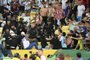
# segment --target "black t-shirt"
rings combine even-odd
[[[37,28],[36,27],[32,28],[30,26],[29,34],[30,36],[28,37],[32,38],[36,38],[37,36]]]
[[[6,33],[7,28],[9,31],[11,27],[11,26],[6,24],[3,28],[3,29],[2,33]]]
[[[4,11],[4,6],[0,6],[0,13],[2,13],[3,15]]]
[[[51,43],[53,45],[53,49],[60,49],[61,48],[61,44],[58,39],[59,38],[55,37],[50,41],[50,45]]]

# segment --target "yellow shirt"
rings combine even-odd
[[[62,31],[66,33],[67,35],[69,32],[69,28],[71,27],[67,26],[62,26]]]
[[[40,58],[38,57],[36,57],[36,60],[40,60]]]
[[[11,60],[21,60],[18,58],[14,58]]]

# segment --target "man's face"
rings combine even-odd
[[[82,3],[82,1],[78,1],[78,5],[81,5]]]
[[[32,28],[36,27],[36,23],[32,23],[31,26]]]
[[[42,51],[40,50],[38,50],[38,55],[41,56],[42,55]]]
[[[7,24],[10,25],[10,21],[8,21]]]
[[[6,29],[6,33],[9,33],[9,29]]]

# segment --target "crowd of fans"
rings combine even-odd
[[[63,53],[56,51],[54,55],[49,55],[46,57],[45,55],[44,57],[43,50],[38,50],[35,54],[30,51],[29,54],[24,54],[24,56],[22,58],[19,53],[16,53],[13,55],[9,53],[10,54],[6,53],[5,54],[2,58],[2,55],[0,53],[0,60],[3,60],[1,59],[6,60],[86,60],[81,56],[83,55],[79,52],[75,54],[77,56],[73,57],[72,56],[68,54],[64,55]],[[87,60],[90,60],[88,57]],[[55,57],[55,58],[52,57],[56,56]],[[51,59],[52,58],[54,59]],[[73,59],[74,58],[76,59]]]
[[[33,47],[33,46],[37,49],[81,49],[81,50],[85,48],[90,48],[89,46],[90,44],[90,17],[89,4],[89,0],[83,4],[83,1],[81,0],[59,0],[61,1],[55,0],[48,0],[50,1],[44,0],[41,1],[37,0],[26,0],[19,3],[19,0],[11,0],[11,2],[6,4],[1,5],[0,8],[0,25],[2,29],[1,36],[0,38],[2,42],[0,44],[0,49],[4,49],[2,48],[9,49],[32,49]],[[29,14],[33,12],[36,12],[35,16],[31,19],[32,15]],[[23,17],[30,17],[29,19],[27,18],[26,21]],[[20,18],[18,20],[18,16],[23,16]]]

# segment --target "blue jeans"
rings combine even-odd
[[[34,45],[37,50],[38,48],[38,46],[36,42],[32,42],[26,49],[31,49]]]
[[[0,51],[2,48],[2,44],[0,44]]]
[[[79,23],[80,21],[81,23],[82,17],[82,16],[78,16],[77,18]]]

